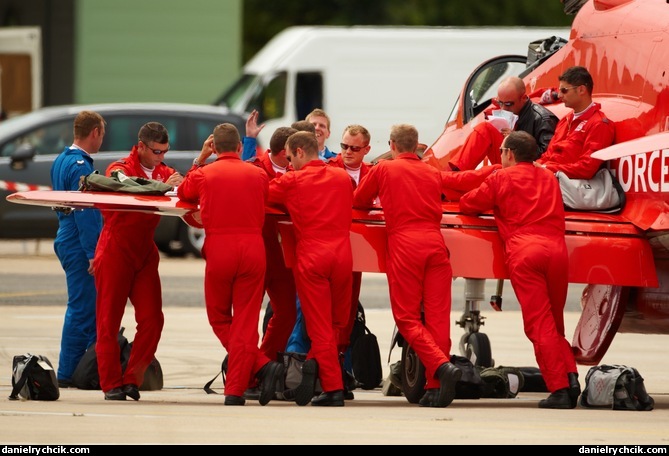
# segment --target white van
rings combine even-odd
[[[276,128],[304,118],[314,108],[323,108],[331,118],[331,136],[326,143],[331,150],[339,152],[339,143],[344,128],[350,124],[360,124],[369,129],[373,142],[368,161],[386,151],[390,128],[395,123],[410,123],[418,128],[420,142],[430,145],[440,136],[460,88],[473,69],[486,59],[509,53],[526,56],[530,42],[554,36],[569,39],[569,28],[493,28],[325,26],[314,27],[300,26],[288,28],[278,34],[245,65],[241,77],[225,92],[217,103],[226,105],[234,112],[244,114],[256,109],[260,112],[259,121],[266,124],[258,139],[261,147],[268,147],[269,139]]]

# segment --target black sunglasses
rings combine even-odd
[[[356,146],[348,145],[344,143],[340,143],[340,146],[343,151],[349,149],[353,152],[358,152],[367,146]]]
[[[559,88],[559,90],[562,94],[566,94],[570,89],[574,89],[578,87],[579,86],[573,86],[569,87],[563,87]]]
[[[151,149],[151,148],[146,142],[142,141],[141,142],[155,155],[159,155],[167,153],[169,150],[169,145],[168,148],[164,150],[156,149]]]
[[[515,101],[508,101],[504,102],[499,100],[500,99],[495,99],[495,103],[500,106],[510,107],[514,105],[515,105]]]

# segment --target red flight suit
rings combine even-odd
[[[554,135],[546,151],[537,162],[544,165],[554,173],[559,170],[563,172],[570,178],[591,179],[604,162],[591,157],[592,153],[613,144],[615,137],[615,128],[613,122],[608,119],[602,111],[600,103],[593,103],[575,120],[573,112],[564,117],[559,121]]]
[[[568,256],[565,238],[565,216],[559,184],[553,173],[525,162],[493,172],[478,188],[462,196],[459,203],[461,211],[468,214],[477,214],[492,210],[502,239],[505,245],[506,263],[511,283],[521,307],[525,334],[533,344],[536,359],[548,389],[552,392],[568,387],[568,372],[578,372],[570,344],[565,337],[564,318],[563,314],[568,288]]]
[[[499,150],[502,144],[504,137],[497,128],[487,121],[483,121],[475,126],[472,131],[467,137],[460,151],[449,161],[449,165],[455,166],[460,170],[470,170],[474,169],[487,157],[491,164],[501,164],[501,156]]]
[[[352,287],[351,306],[349,318],[344,332],[342,332],[339,344],[339,348],[341,353],[345,352],[350,343],[350,337],[357,315],[357,310],[361,286],[362,272],[354,271],[352,277]],[[345,164],[341,154],[337,154],[334,158],[330,159],[326,162],[328,165],[344,169],[350,174],[354,190],[358,184],[352,174],[352,172]],[[361,162],[360,171],[358,178],[358,182],[364,178],[373,165],[367,163]]]
[[[266,215],[263,227],[263,237],[265,244],[267,266],[264,286],[272,307],[272,315],[269,321],[259,349],[273,360],[277,360],[277,353],[285,351],[288,340],[295,324],[297,312],[296,307],[296,289],[292,270],[285,265],[283,253],[279,240],[277,219],[270,215]],[[268,150],[266,154],[256,157],[249,162],[264,170],[270,180],[280,177],[283,173],[277,173],[273,167],[270,158],[271,154]],[[292,171],[290,164],[286,171]]]
[[[309,162],[301,169],[286,174],[270,182],[269,203],[284,205],[292,219],[296,236],[296,264],[293,271],[309,338],[312,342],[307,358],[315,358],[319,367],[319,376],[324,393],[343,389],[342,372],[340,367],[338,344],[346,327],[351,305],[352,257],[350,238],[350,228],[352,220],[352,190],[351,179],[345,171],[329,165],[318,159]]]
[[[415,351],[426,369],[426,389],[439,388],[441,383],[434,376],[440,365],[450,361],[451,341],[450,337],[452,269],[440,227],[442,215],[441,196],[441,176],[438,170],[424,163],[413,153],[401,153],[395,159],[379,162],[370,170],[354,192],[354,207],[369,208],[378,194],[385,215],[387,234],[387,262],[386,266],[392,312],[399,331]],[[421,318],[421,310],[424,310],[424,324]]]
[[[265,248],[262,234],[268,190],[268,177],[264,171],[248,163],[243,162],[235,152],[220,153],[213,163],[191,169],[177,189],[178,198],[186,201],[199,202],[205,237],[202,254],[206,261],[205,276],[205,299],[208,318],[214,332],[228,353],[228,369],[225,386],[225,395],[243,396],[252,378],[270,360],[258,347],[258,324],[264,289],[265,261]]]
[[[164,321],[162,309],[161,283],[158,270],[159,253],[154,241],[154,231],[160,220],[160,215],[131,212],[103,211],[103,226],[97,246],[94,262],[95,267],[97,336],[96,350],[101,389],[105,392],[129,384],[141,386],[146,368],[154,358],[161,335]],[[130,357],[126,370],[122,373],[117,337],[128,299],[133,304],[137,326]],[[136,145],[128,156],[107,166],[106,175],[110,177],[112,170],[119,170],[128,176],[147,177],[141,166]],[[162,163],[155,167],[150,178],[164,183],[176,170]]]

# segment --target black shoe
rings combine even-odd
[[[345,401],[346,400],[354,400],[354,394],[353,392],[348,390],[349,389],[344,389],[343,393]]]
[[[229,406],[241,406],[245,405],[245,401],[244,397],[231,395],[227,395],[229,396],[225,396],[224,403],[224,405]]]
[[[579,397],[581,393],[581,389],[580,384],[578,378],[578,373],[568,373],[569,387],[569,391],[568,391],[571,402],[574,408],[577,406]]]
[[[129,397],[136,401],[140,400],[140,394],[138,386],[133,384],[125,384],[122,388],[123,393],[124,393]]]
[[[358,384],[353,374],[343,369],[343,381],[345,393],[347,390],[351,391],[355,390],[358,386]]]
[[[275,361],[270,361],[261,368],[256,375],[260,383],[260,390],[259,403],[264,406],[269,403],[279,389],[278,387],[284,375],[284,365]]]
[[[121,401],[125,401],[126,399],[126,393],[120,388],[114,388],[104,393],[105,400]]]
[[[313,406],[333,406],[340,407],[345,405],[343,389],[330,392],[324,392],[310,400]]]
[[[301,383],[297,386],[295,394],[295,401],[298,405],[303,406],[308,404],[314,396],[315,385],[318,374],[318,364],[315,358],[310,358],[303,363],[302,370],[302,376]]]
[[[419,406],[424,407],[438,407],[438,401],[439,391],[438,387],[433,389],[428,389],[419,401]]]
[[[59,388],[68,388],[73,387],[74,389],[74,386],[71,380],[59,379],[58,380],[58,384]]]
[[[437,407],[446,407],[451,404],[456,394],[456,383],[462,378],[462,370],[449,362],[445,362],[437,369],[435,377],[440,380],[440,386],[437,401]]]
[[[547,398],[539,401],[538,408],[557,409],[572,409],[576,407],[576,404],[573,403],[569,393],[569,388],[564,388],[551,393]]]
[[[252,387],[254,388],[249,388],[245,391],[243,395],[244,399],[251,400],[259,400],[260,398],[261,393],[260,388],[256,387]]]

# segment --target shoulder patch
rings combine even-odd
[[[83,165],[85,164],[85,160],[81,159],[83,160],[77,160],[76,163],[78,165]]]

